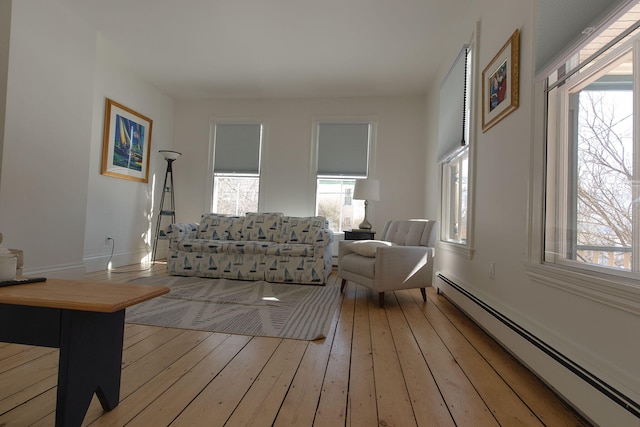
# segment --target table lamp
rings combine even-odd
[[[359,229],[370,230],[372,227],[367,218],[368,200],[379,201],[379,181],[376,179],[358,179],[355,183],[353,198],[357,200],[364,200],[365,212],[363,222],[359,225]]]

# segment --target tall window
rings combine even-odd
[[[212,211],[219,213],[241,215],[247,212],[257,212],[258,204],[260,173],[260,158],[262,138],[262,124],[227,124],[217,123],[214,129],[214,181]]]
[[[459,243],[465,243],[467,240],[467,226],[468,220],[467,216],[468,186],[468,173],[469,169],[468,164],[469,150],[465,149],[448,161],[443,164],[442,176],[443,182],[443,213],[442,220],[443,240]]]
[[[352,199],[356,179],[367,178],[369,169],[369,155],[372,136],[372,123],[319,123],[316,128],[318,157],[316,207],[317,214],[324,216],[328,219],[330,228],[335,232],[340,232],[357,227],[364,220],[364,201]]]
[[[640,37],[631,27],[629,35],[614,39],[628,28],[623,22],[636,22],[640,14],[640,9],[634,13],[631,21],[625,16],[597,36],[547,79],[547,194],[545,220],[544,260],[548,263],[618,275],[633,275],[640,271],[640,195],[638,157],[640,142],[638,138],[638,115],[634,115],[634,107],[640,99],[634,85],[640,74],[637,65],[640,52]]]
[[[471,69],[472,49],[470,45],[463,47],[441,87],[439,130],[438,159],[441,165],[441,240],[459,245],[468,246],[469,208],[469,154],[471,95]]]

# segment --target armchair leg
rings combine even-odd
[[[420,289],[424,302],[427,302],[426,289],[427,288],[420,288]]]
[[[380,308],[384,308],[384,297],[385,293],[383,292],[379,292],[379,304]]]
[[[342,293],[346,285],[347,280],[346,279],[342,279],[341,286],[340,290],[341,292]]]

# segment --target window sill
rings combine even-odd
[[[637,315],[640,311],[640,285],[631,281],[626,281],[609,277],[595,275],[571,270],[555,266],[543,264],[526,263],[525,267],[527,274],[534,282],[560,289],[624,311],[630,312]]]
[[[461,244],[452,242],[444,241],[439,241],[437,244],[437,250],[443,250],[449,252],[455,253],[457,255],[461,257],[469,260],[473,258],[474,250],[468,246]]]

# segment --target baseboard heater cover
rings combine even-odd
[[[640,418],[640,403],[636,402],[626,395],[582,367],[528,331],[481,300],[477,297],[448,278],[441,273],[437,273],[437,277],[487,312],[506,326],[540,350],[580,378],[636,417]]]

